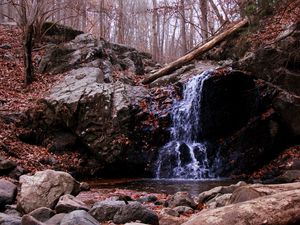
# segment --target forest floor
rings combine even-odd
[[[41,163],[50,159],[54,160],[61,170],[69,170],[70,165],[75,166],[78,162],[78,153],[74,152],[70,152],[59,154],[50,153],[45,147],[27,144],[21,141],[17,136],[25,130],[17,126],[18,120],[24,116],[29,109],[35,107],[38,102],[57,81],[61,79],[63,75],[40,74],[36,72],[34,82],[28,86],[24,86],[22,42],[22,37],[21,32],[16,26],[4,25],[0,25],[0,157],[12,160],[27,171],[32,172],[53,167],[51,165]],[[252,41],[254,49],[263,45],[272,43],[279,33],[288,25],[299,20],[300,10],[300,1],[298,0],[286,7],[281,7],[275,15],[267,18],[260,26],[259,30],[250,33],[249,38]],[[284,152],[275,160],[269,165],[254,174],[253,177],[258,178],[265,172],[270,171],[282,164],[289,156],[296,155],[300,158],[300,154],[299,147],[295,147]],[[40,57],[44,52],[34,52],[34,59]]]

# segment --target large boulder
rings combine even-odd
[[[42,60],[39,66],[40,73],[41,72],[61,73],[71,69],[75,69],[85,65],[92,65],[95,67],[99,67],[110,74],[109,70],[113,70],[121,68],[123,70],[127,70],[139,75],[144,74],[144,64],[150,58],[145,54],[139,53],[137,50],[128,46],[115,44],[107,42],[103,39],[99,40],[95,38],[92,34],[80,34],[73,40],[67,43],[52,46]],[[107,66],[111,67],[108,70]]]
[[[0,209],[2,209],[6,206],[5,205],[13,203],[15,199],[17,192],[17,186],[9,181],[2,179],[0,181]]]
[[[298,224],[300,221],[300,190],[292,190],[290,191],[282,192],[272,195],[265,196],[248,201],[236,204],[232,204],[227,206],[209,210],[203,210],[196,216],[183,225],[230,225],[235,224],[240,225],[253,224],[283,225],[290,224]]]
[[[28,213],[38,208],[43,207],[54,208],[61,195],[69,194],[73,194],[75,195],[79,193],[79,188],[80,184],[70,175],[64,172],[48,170],[36,172],[33,176],[24,175],[20,177],[20,181],[21,187],[20,196],[18,200],[18,207],[26,213]]]

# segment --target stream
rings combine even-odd
[[[202,192],[209,190],[217,186],[224,186],[232,184],[237,182],[236,180],[228,179],[217,179],[197,180],[175,179],[100,179],[96,180],[91,180],[87,181],[90,185],[93,190],[105,190],[122,189],[140,192],[154,193],[173,194],[180,191],[184,191],[188,192],[193,195],[197,195]]]

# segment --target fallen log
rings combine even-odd
[[[187,63],[191,61],[200,55],[208,51],[214,47],[219,43],[224,40],[229,36],[248,23],[248,19],[243,19],[243,20],[233,26],[227,30],[219,34],[206,43],[202,45],[196,49],[192,51],[180,58],[172,62],[159,70],[142,81],[143,84],[148,84],[161,77],[169,74]]]

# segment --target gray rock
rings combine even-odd
[[[180,215],[176,210],[169,208],[163,208],[160,213],[163,214],[169,215],[170,216],[179,217]]]
[[[229,201],[232,194],[230,193],[226,194],[218,194],[213,198],[209,200],[209,201],[204,204],[206,204],[208,208],[213,209],[213,208],[222,207],[228,204]]]
[[[69,194],[68,194],[61,197],[60,198],[55,208],[56,212],[59,213],[68,213],[77,210],[82,210],[89,211],[90,208],[84,203],[79,200],[75,197]]]
[[[190,194],[186,192],[178,192],[173,195],[169,197],[168,198],[166,201],[166,205],[171,208],[173,208],[177,206],[187,206],[192,208],[196,208],[196,204],[194,200],[192,198]]]
[[[191,207],[185,206],[178,206],[172,209],[175,210],[177,213],[182,214],[188,213],[189,214],[193,213],[194,211]]]
[[[154,225],[158,225],[159,223],[158,217],[152,210],[148,209],[139,203],[138,202],[134,202],[127,205],[122,206],[119,211],[115,214],[113,218],[113,222],[117,224],[123,224],[129,222],[139,221],[143,223]]]
[[[3,214],[5,213],[0,213],[0,225],[21,225],[21,217],[11,215]]]
[[[45,222],[46,225],[60,225],[60,224],[62,220],[66,214],[64,213],[59,213],[61,214],[57,214],[55,215]]]
[[[248,185],[244,182],[242,181],[235,184],[228,186],[222,186],[216,187],[210,190],[200,193],[198,197],[198,201],[202,203],[204,203],[215,197],[219,194],[227,194],[231,193],[238,188],[242,186]]]
[[[28,215],[24,215],[22,218],[21,223],[23,225],[43,225],[45,224],[41,222],[36,219],[32,216]]]
[[[100,222],[111,220],[113,219],[115,214],[119,211],[121,207],[125,205],[125,202],[123,201],[103,201],[101,202],[96,202],[93,206],[89,213]]]
[[[232,193],[232,194],[229,200],[229,204],[234,204],[250,200],[260,197],[264,196],[265,194],[258,191],[253,188],[249,187],[241,187],[237,189]]]
[[[152,202],[156,202],[158,200],[156,196],[152,195],[148,195],[150,196],[145,196],[138,199],[137,201],[141,203]]]
[[[17,186],[14,184],[6,180],[2,179],[0,179],[0,208],[4,208],[5,205],[13,203],[15,199],[17,192]]]
[[[55,215],[55,212],[51,209],[45,207],[41,207],[41,208],[36,209],[28,214],[37,220],[41,222],[44,222],[48,220]]]
[[[120,82],[112,83],[97,83],[99,69],[95,68],[83,68],[71,71],[64,79],[61,83],[52,88],[50,95],[44,99],[45,115],[47,127],[57,124],[59,122],[63,126],[67,126],[80,139],[81,143],[88,147],[90,151],[95,154],[97,159],[102,161],[97,165],[103,165],[115,162],[119,155],[128,154],[133,154],[133,141],[124,146],[115,141],[121,136],[125,138],[129,136],[132,128],[132,121],[135,117],[136,110],[134,110],[142,99],[148,96],[148,91],[145,87],[127,85]],[[143,155],[139,159],[134,151],[134,158],[129,157],[127,158],[139,164],[138,160],[145,160]],[[39,120],[38,123],[43,122]]]
[[[65,215],[60,224],[61,225],[99,225],[99,222],[89,214],[86,211],[82,210],[77,210]]]
[[[31,176],[24,175],[20,177],[20,182],[21,186],[20,197],[18,201],[18,205],[26,214],[36,209],[41,207],[54,208],[61,195],[68,194],[73,194],[75,195],[79,193],[79,183],[69,174],[64,172],[49,170],[41,171],[35,173],[35,175]]]

